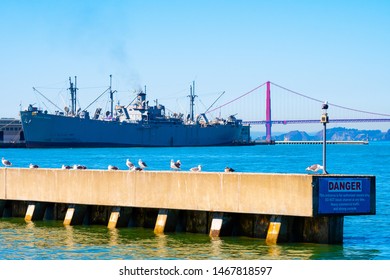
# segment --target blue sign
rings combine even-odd
[[[318,214],[371,214],[370,178],[343,178],[319,178],[319,195]]]

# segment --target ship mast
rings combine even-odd
[[[197,98],[197,95],[195,95],[195,81],[193,81],[193,85],[191,86],[190,84],[190,95],[187,97],[190,97],[190,118],[193,123],[194,121],[194,101],[196,96]]]
[[[69,91],[70,89],[71,99],[71,111],[72,115],[75,115],[76,109],[77,91],[77,76],[75,76],[75,83],[73,84],[71,80],[71,77],[69,77],[70,86]]]
[[[112,91],[112,75],[110,75],[110,99],[111,107],[110,109],[111,117],[113,117],[113,103],[114,105],[113,95],[116,91],[117,90]]]

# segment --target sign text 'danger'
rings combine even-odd
[[[348,179],[350,180],[329,180],[328,183],[328,191],[331,192],[340,192],[344,191],[351,192],[361,192],[362,190],[362,184],[361,180],[354,180]]]

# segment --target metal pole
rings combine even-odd
[[[326,167],[326,122],[324,122],[323,125],[323,174],[327,174]]]
[[[323,123],[323,174],[328,174],[326,170],[326,147],[327,143],[326,138],[326,125],[329,121],[328,115],[327,112],[328,106],[327,102],[323,102],[325,103],[322,106],[322,108],[323,112],[321,118],[321,123]]]

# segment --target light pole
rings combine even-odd
[[[326,125],[329,121],[329,118],[327,112],[328,107],[329,107],[327,102],[324,102],[322,106],[322,110],[321,123],[323,123],[323,174],[328,174],[326,170]]]

